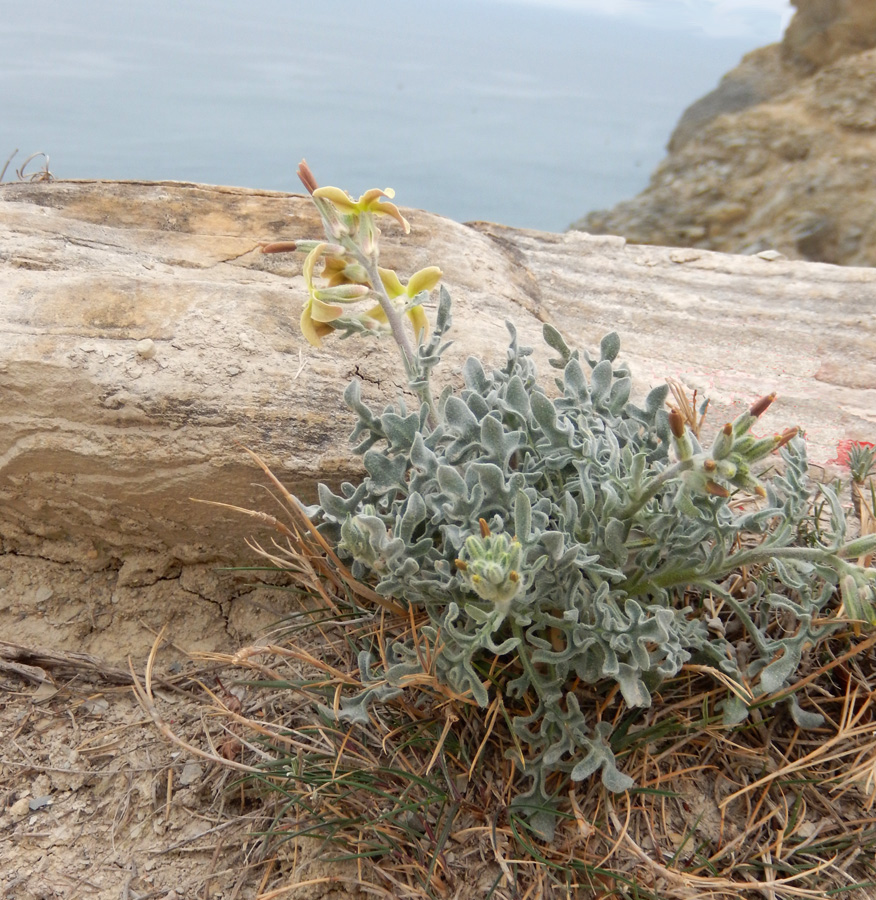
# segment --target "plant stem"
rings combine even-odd
[[[433,429],[437,423],[438,418],[428,378],[424,383],[417,384],[419,374],[415,365],[416,353],[409,339],[402,316],[388,295],[384,286],[375,260],[363,252],[352,240],[348,248],[363,266],[367,272],[371,286],[389,323],[392,335],[399,348],[409,385],[417,394],[421,402],[426,404],[429,410],[429,424]]]
[[[734,554],[726,558],[719,569],[707,572],[701,571],[695,566],[665,570],[647,579],[631,578],[623,586],[629,596],[636,596],[656,590],[665,589],[681,585],[704,584],[746,566],[753,566],[767,563],[774,559],[784,559],[825,565],[835,568],[841,561],[835,553],[816,548],[794,547],[767,547],[754,548]]]
[[[769,648],[763,636],[754,623],[741,603],[728,592],[724,590],[714,582],[705,582],[703,586],[720,596],[734,611],[738,619],[743,623],[753,642],[762,656],[769,656]]]
[[[404,325],[402,317],[388,296],[379,273],[376,263],[353,244],[358,261],[365,267],[371,286],[387,318],[394,339],[399,348],[407,376],[411,380],[415,373],[413,365],[415,354]]]
[[[644,507],[647,502],[654,497],[665,483],[685,471],[692,469],[694,463],[693,459],[678,461],[669,466],[652,479],[639,496],[618,512],[618,517],[622,520],[629,520]]]

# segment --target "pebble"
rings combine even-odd
[[[38,604],[47,602],[53,595],[53,590],[47,586],[44,585],[36,590],[33,599],[34,603]]]
[[[202,768],[200,764],[193,761],[189,761],[185,765],[180,776],[179,782],[183,786],[188,786],[200,781],[202,777]]]
[[[143,339],[137,343],[136,348],[139,356],[144,359],[151,359],[156,355],[157,349],[153,340],[149,339]]]
[[[23,797],[12,804],[8,811],[10,817],[14,820],[19,820],[26,817],[30,812],[30,797]]]

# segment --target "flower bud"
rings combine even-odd
[[[749,462],[755,462],[763,458],[773,452],[779,443],[780,437],[776,435],[767,437],[754,440],[740,455]]]
[[[297,170],[298,177],[307,191],[312,195],[318,187],[316,180],[307,163],[303,158]]]
[[[669,423],[672,436],[672,442],[677,458],[681,461],[690,460],[694,453],[693,444],[681,413],[677,409],[671,408],[669,415]]]
[[[759,418],[769,407],[773,402],[777,396],[774,391],[770,394],[762,397],[751,406],[749,413],[753,418]]]
[[[344,278],[349,282],[360,284],[364,284],[368,282],[369,277],[367,271],[363,265],[354,262],[346,265],[342,271]]]
[[[735,454],[751,463],[761,459],[785,445],[797,435],[798,428],[787,429],[781,434],[776,434],[770,437],[753,440],[739,440],[734,448]]]
[[[754,423],[769,407],[775,399],[776,395],[774,392],[759,399],[744,413],[737,417],[732,424],[734,435],[740,436],[746,433]]]
[[[796,427],[785,429],[779,437],[780,439],[776,449],[779,449],[786,445],[800,433],[800,429]]]
[[[707,479],[704,486],[705,492],[711,495],[722,498],[727,498],[730,496],[730,492],[725,488],[711,479]]]
[[[278,242],[264,243],[260,245],[261,253],[266,254],[292,252],[299,250],[304,251],[305,247],[299,245],[308,244],[315,245],[320,242],[312,241],[301,242],[291,241]],[[313,247],[309,247],[305,250],[308,252]]]
[[[853,574],[849,573],[841,578],[840,582],[843,605],[846,613],[850,619],[867,622],[872,625],[876,623],[876,609],[874,609],[874,598],[871,587],[860,584]]]
[[[841,547],[841,552],[843,556],[851,558],[859,557],[867,555],[876,551],[876,534],[867,534],[851,541]]]
[[[359,225],[357,239],[358,244],[363,254],[368,257],[376,260],[377,256],[378,238],[380,233],[374,221],[374,216],[370,213],[364,213],[359,216]]]
[[[728,422],[723,427],[714,440],[711,449],[711,455],[713,459],[718,460],[726,458],[733,448],[733,424]]]

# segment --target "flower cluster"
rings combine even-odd
[[[463,550],[463,557],[455,560],[456,569],[461,573],[461,581],[476,595],[489,603],[504,617],[508,613],[511,603],[525,588],[525,582],[521,575],[523,549],[520,542],[504,533],[493,534],[483,517],[479,521],[481,536],[473,535],[467,538]],[[543,556],[527,573],[530,578],[547,559]]]
[[[273,243],[262,245],[262,253],[299,251],[308,253],[302,270],[308,295],[300,317],[300,329],[310,344],[320,348],[323,338],[335,331],[381,334],[391,330],[410,360],[414,353],[400,328],[399,314],[408,315],[418,345],[428,332],[428,321],[422,304],[441,279],[441,270],[434,266],[421,269],[404,285],[395,272],[378,265],[378,240],[380,233],[375,221],[377,216],[391,216],[408,234],[410,225],[390,198],[395,195],[391,188],[370,190],[355,200],[336,186],[319,187],[306,162],[302,162],[297,174],[311,195],[324,225],[327,240],[322,242],[309,240]],[[368,309],[351,310],[350,305],[370,301]]]
[[[686,465],[682,478],[687,489],[679,493],[679,503],[688,504],[691,490],[705,492],[713,496],[726,498],[730,497],[732,488],[744,489],[761,498],[766,497],[766,488],[753,473],[751,466],[785,446],[798,435],[799,429],[791,428],[767,438],[756,438],[748,433],[751,427],[769,407],[776,398],[774,393],[761,398],[732,422],[726,423],[716,436],[708,451],[704,451],[677,409],[671,408],[668,416],[674,453],[678,461]]]

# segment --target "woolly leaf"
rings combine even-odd
[[[514,514],[514,526],[515,534],[518,540],[525,545],[530,539],[532,520],[532,511],[530,502],[524,491],[519,491],[515,497]]]
[[[784,642],[784,654],[761,671],[760,686],[765,693],[772,693],[783,687],[791,676],[796,670],[800,660],[800,655],[789,642]]]
[[[568,346],[557,329],[546,323],[543,326],[543,338],[546,344],[559,354],[559,359],[551,359],[550,363],[553,367],[563,369],[572,355]]]
[[[611,388],[613,372],[610,360],[604,359],[596,365],[591,374],[591,394],[594,404],[601,404],[607,402]]]
[[[612,332],[602,338],[600,345],[600,360],[611,362],[615,360],[619,353],[620,349],[620,338],[617,332]]]

